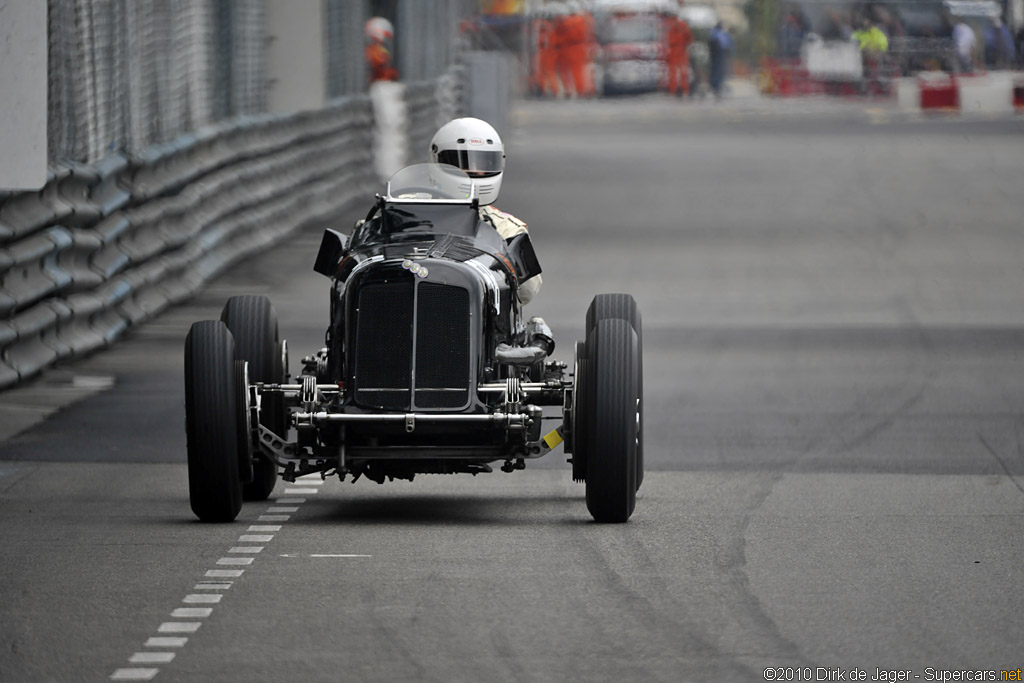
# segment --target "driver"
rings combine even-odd
[[[430,147],[431,160],[437,163],[453,165],[461,169],[474,179],[478,191],[481,219],[491,224],[506,241],[516,235],[527,232],[527,224],[510,214],[503,212],[492,206],[500,190],[505,156],[502,142],[496,130],[489,123],[476,118],[467,117],[452,120],[442,126],[433,136]],[[525,304],[532,300],[540,289],[543,280],[539,274],[520,283],[518,294],[521,303]]]

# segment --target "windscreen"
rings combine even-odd
[[[451,165],[443,164],[424,163],[408,166],[393,174],[388,182],[387,199],[392,200],[412,200],[419,201],[446,200],[471,201],[472,182],[465,172]]]
[[[662,38],[662,22],[657,15],[649,14],[618,13],[610,16],[601,31],[601,40],[605,43],[631,43],[660,42]]]

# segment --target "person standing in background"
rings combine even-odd
[[[536,86],[539,95],[553,97],[558,95],[560,90],[558,75],[558,56],[555,41],[555,20],[550,16],[541,16],[537,21],[537,39]]]
[[[567,97],[573,91],[570,57],[570,47],[568,15],[560,14],[555,17],[552,22],[552,48],[554,52],[556,70],[561,86],[561,92]]]
[[[722,22],[718,22],[709,34],[708,43],[710,58],[710,86],[716,98],[721,100],[723,87],[726,75],[728,62],[733,46],[732,39]]]
[[[664,87],[669,94],[674,94],[679,97],[690,94],[689,61],[689,48],[693,41],[692,33],[687,22],[680,16],[666,19],[666,80]]]
[[[588,98],[593,96],[594,89],[590,72],[590,53],[592,41],[590,35],[590,22],[578,6],[574,5],[570,7],[570,13],[564,20],[564,31],[563,35],[565,42],[563,49],[565,55],[567,78],[563,77],[563,81],[567,88],[578,97]]]
[[[369,72],[369,83],[380,81],[397,81],[399,77],[397,70],[393,65],[390,46],[393,40],[393,28],[391,22],[382,17],[373,17],[367,21],[364,29],[367,42],[364,55]]]
[[[953,38],[956,48],[960,71],[966,73],[973,71],[974,54],[976,46],[976,38],[973,31],[963,19],[959,19],[953,28]]]

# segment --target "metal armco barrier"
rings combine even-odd
[[[0,390],[27,379],[59,360],[84,354],[113,342],[131,326],[190,296],[230,264],[269,245],[304,224],[334,215],[349,201],[366,196],[378,187],[372,161],[374,114],[368,97],[358,96],[338,100],[324,110],[293,115],[244,117],[187,135],[169,144],[152,147],[136,158],[114,155],[91,167],[73,163],[52,171],[48,184],[38,192],[0,194]]]

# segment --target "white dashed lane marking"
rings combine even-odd
[[[174,659],[176,653],[170,652],[137,652],[131,656],[128,663],[139,664],[146,664],[169,663]]]
[[[190,594],[183,599],[183,603],[188,604],[216,604],[220,602],[223,596],[219,594]]]
[[[239,542],[247,543],[260,542],[268,542],[273,539],[273,535],[267,534],[246,534],[239,537]]]
[[[160,670],[157,668],[122,668],[115,671],[110,678],[113,680],[152,680]]]
[[[146,640],[143,646],[158,648],[166,647],[177,648],[183,647],[188,641],[188,637],[151,637]]]
[[[158,627],[157,631],[160,633],[195,633],[201,626],[203,622],[164,622]]]
[[[311,554],[307,555],[295,554],[281,554],[280,557],[289,558],[307,557],[312,558],[371,558],[373,555],[363,554]]]
[[[157,632],[164,635],[149,637],[142,646],[155,649],[133,653],[128,660],[130,664],[169,664],[176,658],[176,652],[157,651],[159,649],[182,649],[190,639],[186,636],[165,634],[195,634],[204,622],[194,621],[170,621],[159,624]],[[239,545],[232,546],[228,552],[231,556],[219,558],[215,564],[219,566],[250,566],[265,547],[251,544],[270,542],[281,529],[281,524],[252,524],[238,538]],[[223,597],[222,593],[202,592],[187,594],[181,603],[194,606],[174,608],[171,613],[172,619],[204,619],[213,615],[214,608],[210,606],[197,607],[193,605],[219,605]],[[245,569],[207,569],[203,578],[192,589],[198,591],[223,591],[231,588],[234,579],[241,578]],[[257,522],[284,522],[290,519],[290,514],[299,511],[297,506],[307,501],[304,497],[276,498],[273,506],[266,509],[264,514],[258,516]],[[135,681],[151,681],[161,669],[153,667],[127,667],[117,669],[110,675],[110,680]],[[316,494],[323,480],[301,479],[296,483],[314,488],[285,488],[285,494]],[[314,555],[310,557],[370,557],[353,555]]]
[[[207,570],[204,576],[211,578],[239,578],[244,572],[244,570],[224,570],[222,569],[218,570]]]

